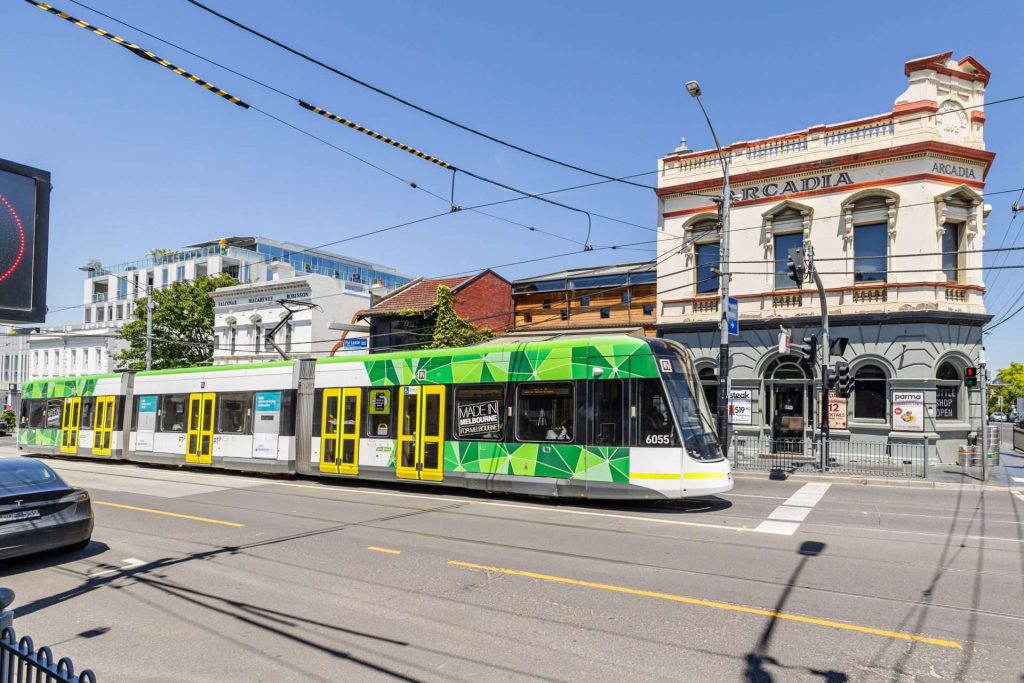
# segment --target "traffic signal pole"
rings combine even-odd
[[[813,245],[807,244],[807,268],[813,277],[818,293],[821,312],[821,341],[819,345],[821,356],[821,379],[820,442],[819,450],[821,461],[821,471],[825,472],[828,464],[829,408],[828,375],[830,360],[829,325],[827,303],[823,285],[813,261]]]

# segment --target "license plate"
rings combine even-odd
[[[39,510],[22,510],[24,511],[19,511],[4,513],[0,513],[0,522],[16,521],[21,520],[36,518],[40,516]]]

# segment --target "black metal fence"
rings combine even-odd
[[[733,435],[730,457],[735,470],[798,472],[820,472],[877,477],[922,478],[927,476],[928,443],[923,437],[920,441],[856,441],[830,438],[827,445],[827,458],[822,455],[820,442],[807,439],[774,439],[762,436]]]
[[[18,639],[13,627],[6,627],[0,634],[0,683],[96,683],[95,675],[89,670],[85,670],[75,676],[73,663],[66,657],[55,662],[50,648],[43,646],[36,652],[31,638],[27,636]]]

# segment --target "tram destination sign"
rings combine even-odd
[[[17,323],[44,322],[46,315],[46,289],[49,216],[50,173],[0,158],[0,322]]]

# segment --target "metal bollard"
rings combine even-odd
[[[15,601],[15,593],[12,589],[6,588],[0,588],[0,633],[5,628],[12,627],[14,614],[13,611],[6,609]]]

